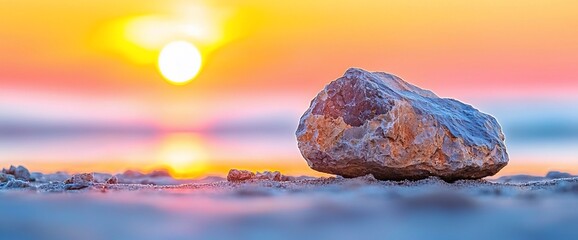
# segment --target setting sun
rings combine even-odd
[[[191,43],[184,41],[176,41],[168,44],[161,50],[158,60],[158,67],[162,75],[171,83],[179,85],[185,84],[194,78],[199,73],[202,63],[202,58],[198,49]]]

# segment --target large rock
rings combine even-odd
[[[508,163],[508,157],[504,143],[504,136],[498,123],[492,116],[480,112],[471,106],[452,99],[440,98],[430,91],[421,89],[404,81],[400,78],[391,74],[376,72],[372,73],[359,69],[351,68],[341,77],[327,85],[312,101],[310,107],[301,118],[296,133],[299,149],[311,168],[322,172],[340,175],[346,177],[356,177],[371,174],[376,178],[384,180],[421,179],[431,176],[436,176],[449,181],[460,179],[476,179],[495,174]]]

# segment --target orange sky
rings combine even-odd
[[[111,0],[91,1],[67,0],[56,1],[0,0],[0,109],[18,118],[29,118],[43,121],[151,125],[164,129],[202,129],[217,122],[281,115],[297,116],[306,109],[310,100],[325,84],[339,76],[350,66],[394,73],[419,86],[430,89],[442,96],[447,96],[473,103],[481,103],[505,99],[575,99],[578,94],[578,13],[578,3],[574,1],[461,1],[457,0],[427,1],[408,0],[400,1],[273,1],[257,0],[235,1],[115,1]],[[201,73],[190,83],[184,86],[171,85],[165,81],[156,69],[156,57],[162,45],[175,40],[187,40],[197,45],[204,57]],[[180,26],[193,27],[194,33],[178,30]]]
[[[145,1],[24,1],[2,1],[0,39],[2,86],[23,89],[34,88],[49,91],[75,91],[97,95],[106,94],[117,94],[120,88],[137,97],[177,92],[212,94],[216,90],[242,91],[282,90],[294,95],[297,90],[307,91],[307,97],[350,66],[393,72],[422,86],[456,96],[462,90],[493,89],[492,84],[500,84],[508,90],[529,84],[528,90],[539,88],[558,90],[577,85],[575,64],[578,59],[578,17],[575,13],[578,3],[571,1],[357,1]],[[222,32],[234,32],[230,39],[206,56],[205,68],[192,87],[178,88],[165,84],[151,64],[139,65],[106,45],[107,39],[124,38],[116,32],[101,33],[106,25],[120,19],[144,16],[164,16],[177,19],[187,15],[186,8],[201,8],[205,15],[224,15],[217,25],[212,19],[190,20],[192,24],[212,26]]]

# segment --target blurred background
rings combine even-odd
[[[29,0],[0,0],[0,162],[2,166],[22,164],[34,171],[51,172],[62,170],[73,172],[97,171],[114,173],[130,169],[146,171],[167,167],[174,176],[183,178],[226,173],[231,168],[255,170],[275,170],[294,175],[321,175],[309,168],[300,155],[294,133],[301,115],[308,107],[310,101],[324,85],[339,77],[350,67],[393,73],[416,85],[433,91],[440,96],[458,99],[496,117],[504,129],[511,163],[498,174],[545,174],[549,169],[578,173],[578,21],[577,2],[558,0],[514,1],[460,1],[456,0],[426,1],[409,0],[399,1],[271,1],[257,0],[235,1],[200,1],[152,0],[148,1],[76,0],[39,1]],[[184,70],[170,66],[186,66]]]

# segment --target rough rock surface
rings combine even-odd
[[[262,172],[257,172],[255,175],[255,179],[259,179],[275,181],[288,181],[295,180],[295,178],[291,176],[287,176],[282,174],[278,171],[272,171],[274,172],[269,171],[266,171]]]
[[[440,98],[430,91],[421,89],[404,81],[398,77],[390,74],[377,72],[372,73],[359,69],[351,68],[340,78],[327,85],[312,101],[310,107],[301,118],[296,133],[299,149],[311,168],[322,172],[340,175],[346,177],[356,177],[371,174],[376,178],[387,180],[418,179],[436,176],[449,181],[459,179],[476,179],[495,174],[508,163],[508,158],[504,141],[504,136],[498,123],[492,116],[482,113],[470,106],[453,99]]]
[[[12,175],[17,179],[29,181],[32,180],[31,177],[29,170],[22,166],[15,167],[11,165],[9,169],[3,169],[2,172],[3,173]]]
[[[230,170],[227,176],[227,180],[230,181],[242,181],[251,179],[255,177],[255,174],[252,172],[245,170],[230,169]]]
[[[106,180],[106,184],[118,184],[118,178],[115,176],[114,176],[110,177],[110,178]]]
[[[5,169],[5,168],[2,169],[2,173],[9,174],[11,174],[12,175],[14,171],[15,168],[11,165],[9,169]]]
[[[297,179],[291,176],[287,176],[282,174],[278,171],[270,171],[258,172],[254,173],[248,170],[244,170],[230,169],[229,174],[228,172],[227,180],[231,182],[241,181],[254,179],[259,180],[282,181],[289,181]]]
[[[87,184],[94,183],[95,181],[93,173],[82,173],[80,174],[75,174],[70,178],[65,181],[65,184]]]
[[[282,180],[282,176],[280,172],[279,171],[275,171],[271,172],[272,171],[266,171],[262,172],[257,172],[255,176],[256,179],[260,179],[276,181],[280,181]]]
[[[29,170],[22,166],[18,166],[17,168],[16,166],[14,173],[14,177],[17,179],[29,181],[33,179],[31,179],[31,175],[29,171]]]

